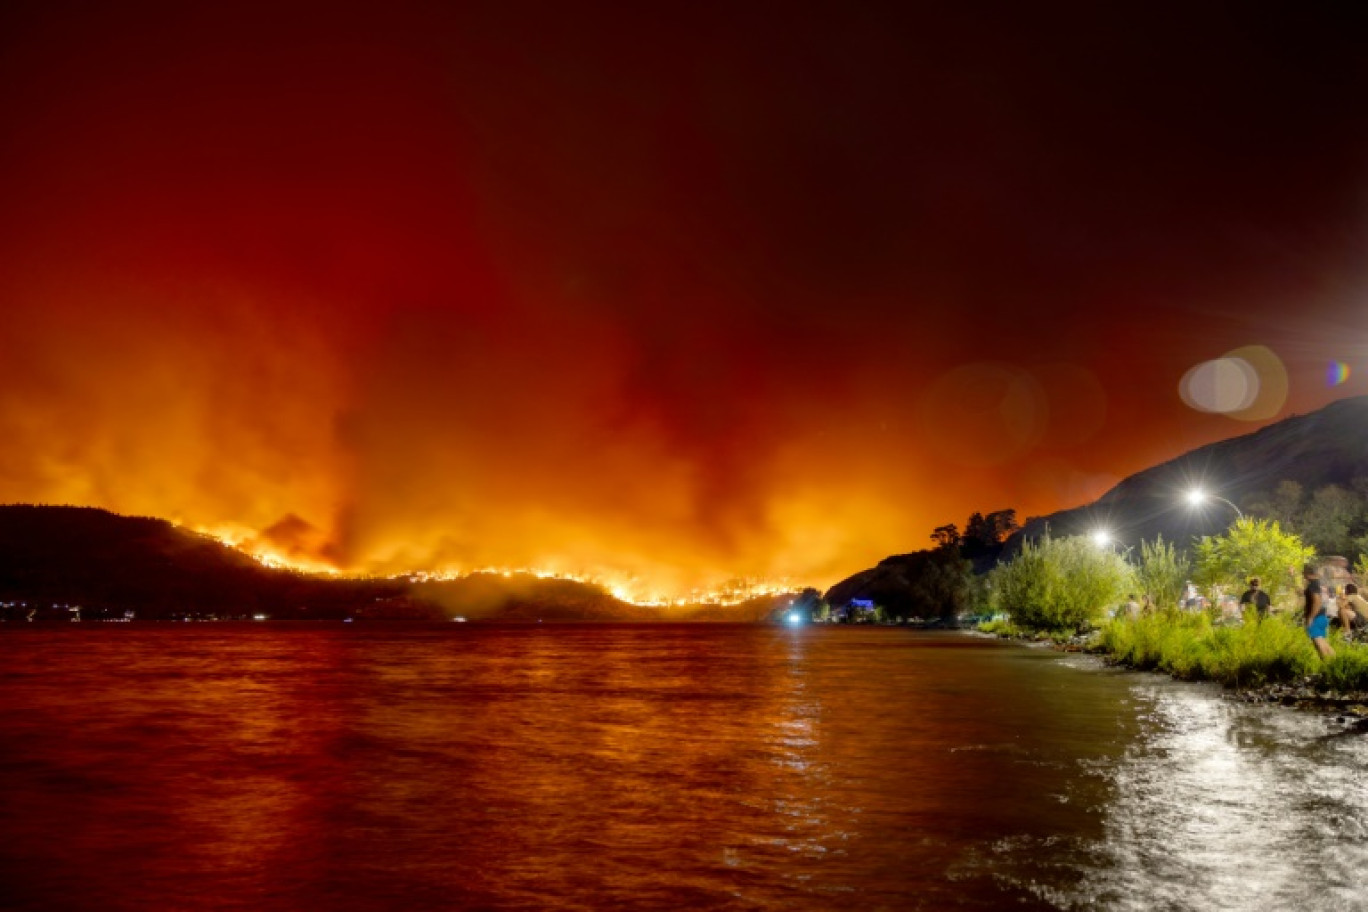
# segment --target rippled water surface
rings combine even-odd
[[[0,908],[81,910],[642,909],[898,909],[987,908],[1254,909],[1368,908],[1368,742],[1306,714],[1224,701],[1214,689],[1099,668],[1093,661],[962,634],[843,628],[784,629],[725,625],[143,625],[0,628]]]

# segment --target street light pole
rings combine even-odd
[[[1188,492],[1187,498],[1191,506],[1195,506],[1199,505],[1208,498],[1220,501],[1231,507],[1235,512],[1238,519],[1242,520],[1245,518],[1243,513],[1238,506],[1231,501],[1223,497],[1205,492],[1199,489]]]
[[[1119,553],[1122,558],[1128,560],[1128,556],[1135,545],[1125,546],[1109,531],[1104,529],[1099,529],[1092,532],[1090,536],[1094,544],[1099,548],[1111,550],[1114,546],[1120,549]]]

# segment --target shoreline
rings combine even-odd
[[[1182,678],[1167,672],[1153,669],[1142,669],[1118,660],[1094,643],[1092,636],[1075,636],[1066,641],[1058,642],[1047,638],[974,631],[977,635],[1047,648],[1058,652],[1094,655],[1103,665],[1137,673],[1161,675],[1171,680],[1213,684],[1220,688],[1222,699],[1249,704],[1275,706],[1324,715],[1332,723],[1341,725],[1348,732],[1368,734],[1368,691],[1341,692],[1322,687],[1320,674],[1305,676],[1294,682],[1275,682],[1254,686],[1232,686],[1207,678]]]

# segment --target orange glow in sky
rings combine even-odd
[[[0,502],[80,503],[222,531],[253,552],[299,567],[379,574],[506,567],[610,581],[645,599],[674,597],[740,579],[826,586],[889,555],[927,547],[932,527],[1009,506],[1023,518],[1091,501],[1132,471],[1368,387],[1360,304],[1368,284],[1362,259],[1368,128],[1356,114],[1366,75],[1354,29],[1309,18],[1231,28],[1219,16],[1119,21],[1106,10],[986,20],[969,13],[793,9],[782,32],[757,13],[555,10],[525,17],[500,5],[237,5],[219,12],[132,3],[70,15],[19,3],[0,13],[0,371]],[[1276,42],[1291,29],[1317,49],[1314,69]],[[1345,365],[1335,390],[1323,381],[1331,362]]]

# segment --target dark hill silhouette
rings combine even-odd
[[[457,579],[353,578],[308,574],[268,567],[211,537],[194,533],[161,519],[122,516],[92,507],[0,505],[0,604],[0,616],[14,621],[36,607],[39,619],[68,618],[68,606],[80,606],[82,618],[121,617],[130,610],[140,619],[195,617],[240,618],[262,613],[276,619],[447,619],[458,615],[472,620],[621,621],[688,620],[751,621],[764,619],[779,601],[777,596],[731,606],[689,605],[661,609],[624,603],[597,586],[566,579],[541,578],[528,574],[477,574]]]
[[[1000,552],[972,561],[973,573],[981,574],[1018,553],[1024,540],[1039,538],[1047,531],[1056,536],[1087,534],[1104,529],[1124,548],[1159,537],[1185,548],[1194,538],[1223,531],[1235,515],[1231,507],[1214,498],[1194,509],[1184,496],[1195,487],[1237,504],[1258,492],[1269,492],[1283,481],[1296,481],[1309,491],[1333,484],[1348,486],[1357,478],[1368,477],[1368,395],[1338,400],[1311,414],[1293,416],[1246,435],[1207,445],[1126,478],[1094,503],[1031,519],[1004,541]],[[833,585],[824,596],[835,607],[847,606],[852,598],[871,599],[896,614],[936,614],[925,609],[939,600],[941,615],[958,609],[946,588],[936,595],[945,572],[935,565],[933,550],[890,557]]]
[[[134,611],[139,618],[169,618],[188,614],[238,616],[265,613],[275,617],[342,617],[405,594],[406,584],[388,580],[340,580],[270,568],[210,537],[191,532],[160,519],[120,516],[100,509],[77,507],[0,505],[0,600],[43,607],[58,604],[80,605],[86,617]]]
[[[965,594],[963,586],[957,585],[969,573],[968,563],[945,551],[926,550],[886,558],[873,568],[856,573],[831,587],[824,596],[831,605],[839,608],[849,605],[854,599],[867,599],[884,608],[891,617],[928,619],[952,616],[965,608]]]
[[[1227,505],[1215,500],[1195,509],[1184,500],[1186,492],[1196,486],[1238,504],[1256,492],[1272,490],[1280,481],[1293,480],[1309,491],[1331,484],[1349,485],[1356,477],[1368,476],[1368,395],[1338,400],[1312,413],[1290,417],[1249,434],[1207,445],[1126,478],[1093,503],[1029,520],[1005,544],[1003,559],[1019,551],[1022,540],[1041,537],[1048,528],[1052,535],[1086,534],[1104,527],[1125,547],[1160,536],[1183,547],[1194,537],[1218,533],[1227,527],[1235,512]]]

